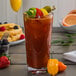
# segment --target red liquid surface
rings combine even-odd
[[[42,18],[32,18],[34,19],[30,18],[27,18],[27,20],[24,16],[24,20],[25,32],[26,41],[25,44],[26,42],[26,47],[27,61],[27,65],[30,67],[39,69],[40,68],[46,67],[48,59],[49,59],[49,52],[51,51],[49,51],[51,44],[50,46],[51,42],[51,33],[52,29],[53,17],[54,16],[50,15]]]

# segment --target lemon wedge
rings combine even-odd
[[[44,16],[48,15],[47,9],[46,11],[44,8],[39,9],[42,11]]]

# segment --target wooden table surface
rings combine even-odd
[[[7,68],[3,69],[0,69],[0,76],[51,76],[47,73],[39,75],[32,75],[31,73],[27,72],[26,58],[25,43],[24,42],[18,45],[12,46],[10,48],[9,54],[10,52],[11,60],[12,64]],[[67,70],[63,72],[58,74],[57,76],[76,76],[76,63],[71,62],[67,60],[63,59],[63,53],[70,51],[76,50],[76,42],[75,42],[70,46],[66,46],[56,45],[52,45],[50,51],[50,56],[52,56],[52,58],[56,58],[63,62],[67,65]],[[66,38],[62,29],[60,28],[53,28],[52,39],[53,40],[61,38]]]

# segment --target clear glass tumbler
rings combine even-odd
[[[46,69],[47,63],[50,56],[49,57],[51,42],[51,35],[52,31],[53,19],[53,15],[51,12],[49,15],[39,18],[32,18],[28,17],[26,13],[24,13],[24,20],[25,34],[26,40],[25,41],[26,51],[27,59],[28,71],[39,73],[40,72],[44,72]]]

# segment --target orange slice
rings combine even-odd
[[[50,59],[48,60],[47,69],[48,73],[52,75],[53,76],[55,76],[58,72],[58,60],[56,59]]]
[[[76,25],[76,14],[69,14],[66,16],[65,17],[62,22],[63,25],[65,26],[69,26]]]

